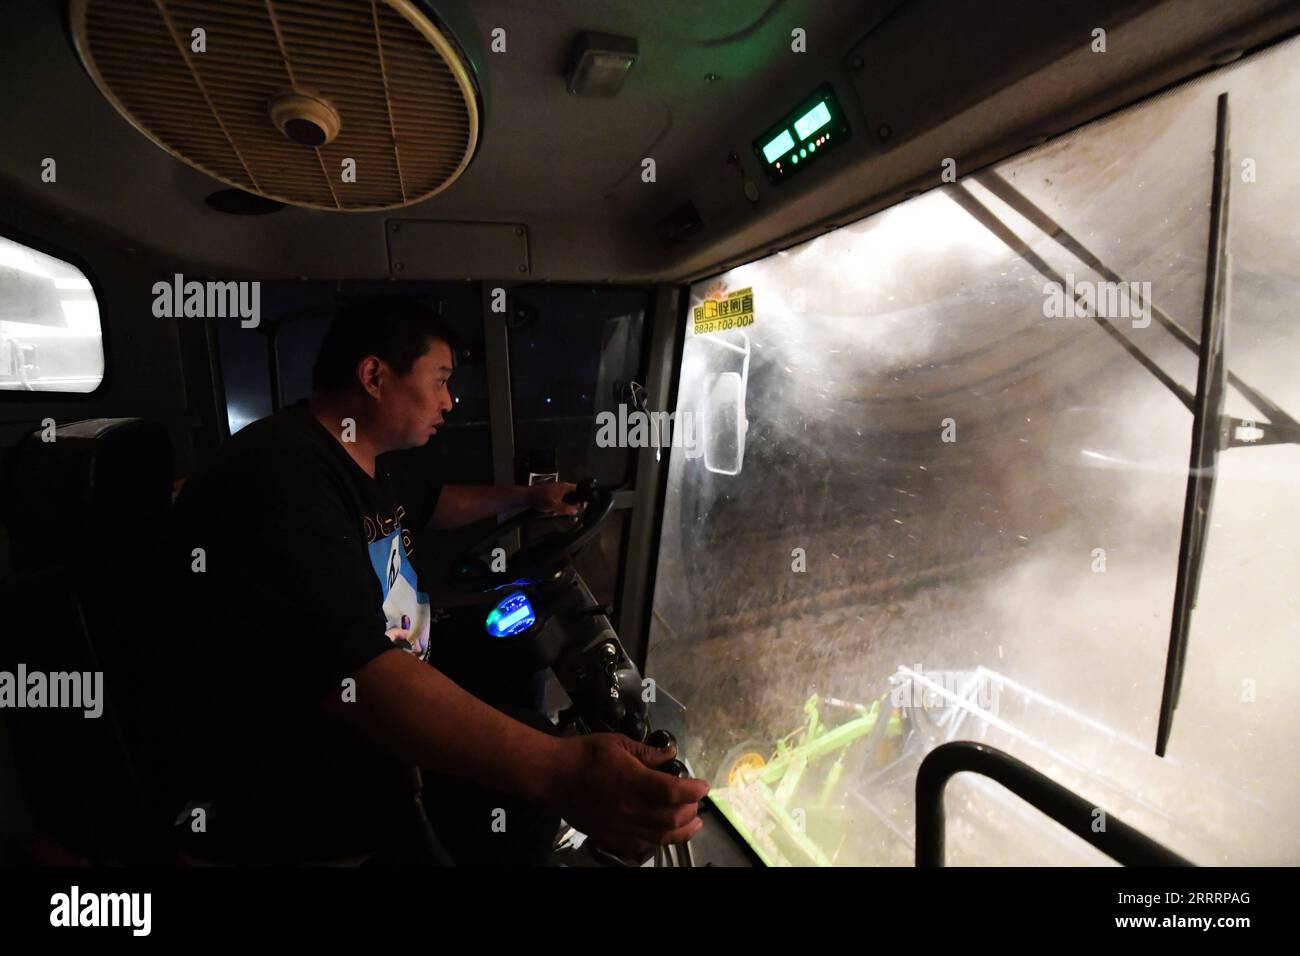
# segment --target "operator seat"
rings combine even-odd
[[[151,664],[177,636],[168,620],[169,594],[164,573],[172,489],[172,445],[162,424],[137,418],[87,420],[57,426],[51,435],[40,430],[26,437],[6,459],[2,516],[11,540],[13,572],[0,586],[0,600],[5,624],[0,642],[0,668],[15,674],[20,663],[28,672],[102,672],[100,718],[87,718],[81,709],[6,709],[24,798],[38,834],[94,861],[148,862],[166,859],[166,824],[155,780],[162,755],[162,685],[151,678]]]

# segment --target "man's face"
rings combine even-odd
[[[387,445],[392,449],[424,446],[443,422],[445,413],[452,409],[453,401],[448,385],[452,370],[452,355],[447,343],[435,342],[414,364],[406,375],[398,375],[390,369],[385,369],[384,385],[378,396],[378,418],[389,438]]]

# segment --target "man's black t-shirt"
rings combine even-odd
[[[382,652],[427,654],[431,611],[411,565],[412,533],[426,525],[437,503],[441,482],[410,467],[408,455],[381,455],[372,479],[301,403],[244,428],[224,448],[216,464],[187,483],[177,504],[183,567],[181,621],[172,622],[185,639],[180,737],[185,741],[185,799],[212,802],[205,832],[186,834],[195,855],[254,860],[323,860],[373,851],[404,838],[418,818],[419,772],[323,708],[330,697],[349,693],[349,677]],[[411,646],[395,645],[385,632],[396,626],[415,632]]]

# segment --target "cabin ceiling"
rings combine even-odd
[[[0,183],[12,199],[0,207],[9,225],[34,234],[49,216],[167,267],[233,278],[468,278],[466,250],[423,250],[419,274],[395,270],[390,241],[396,219],[506,224],[526,230],[526,253],[506,242],[486,242],[474,278],[581,280],[681,279],[745,260],[885,205],[936,177],[941,156],[957,155],[972,169],[1016,151],[1037,134],[1052,135],[1175,80],[1210,68],[1210,58],[1235,44],[1248,49],[1296,29],[1296,5],[1272,0],[1177,0],[1095,0],[1034,19],[1042,0],[1000,0],[998,22],[964,21],[950,0],[754,0],[605,3],[582,0],[430,0],[467,47],[478,47],[485,112],[482,143],[465,174],[444,192],[401,210],[345,213],[289,208],[268,216],[235,217],[209,209],[204,197],[226,186],[171,156],[134,129],[101,94],[72,48],[65,0],[30,0],[9,7],[9,28],[0,33],[0,68],[5,94],[0,115]],[[797,181],[769,185],[749,150],[753,138],[819,83],[832,81],[854,131],[853,141]],[[563,75],[568,50],[582,30],[636,37],[640,54],[620,94],[611,100],[569,96]],[[667,249],[656,238],[654,224],[689,199],[705,223],[698,233]],[[1088,23],[1106,26],[1110,51],[1102,57],[1088,51]],[[791,30],[806,31],[808,53],[791,53]],[[57,182],[41,182],[42,160],[57,160]],[[493,29],[505,30],[506,52],[489,51]],[[656,182],[641,181],[645,156],[656,159]],[[443,227],[429,232],[455,243],[456,230]],[[902,132],[891,140],[879,134],[889,124]],[[748,179],[758,190],[756,201],[745,195]]]

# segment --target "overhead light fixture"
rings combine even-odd
[[[566,77],[568,93],[575,95],[610,98],[619,94],[626,77],[638,57],[637,39],[584,31],[579,35],[572,50]]]

